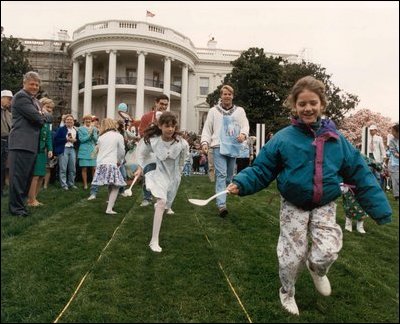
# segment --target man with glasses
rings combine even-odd
[[[155,100],[155,104],[153,110],[143,115],[140,122],[138,129],[140,137],[143,137],[145,131],[147,127],[153,123],[156,123],[161,113],[167,110],[169,102],[169,98],[166,94],[162,94],[157,96]],[[152,202],[152,196],[151,192],[146,189],[144,177],[143,178],[143,200],[140,206],[144,207],[150,205]],[[155,158],[153,155],[145,162],[145,166],[143,170],[143,176],[148,172],[154,170],[156,167]],[[140,145],[143,145],[143,140],[142,138],[138,144],[138,150]]]

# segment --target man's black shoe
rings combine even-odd
[[[25,212],[20,212],[22,213],[11,213],[12,216],[21,217],[25,217],[29,216],[29,213]]]

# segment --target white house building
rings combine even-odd
[[[138,119],[145,113],[151,110],[155,97],[163,93],[170,97],[170,110],[179,115],[180,129],[199,132],[209,109],[206,99],[207,95],[214,91],[232,69],[230,62],[238,58],[242,52],[238,50],[223,50],[216,47],[217,42],[213,39],[209,40],[207,48],[196,48],[188,37],[169,28],[141,21],[109,20],[86,24],[74,32],[72,41],[67,48],[72,60],[72,79],[71,112],[77,119],[86,114],[93,114],[97,116],[115,118],[118,104],[122,102],[127,104],[131,116]],[[296,59],[297,55],[267,53],[274,56],[281,56],[290,60]]]

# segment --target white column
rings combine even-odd
[[[107,103],[107,115],[106,113],[107,118],[111,118],[114,119],[115,117],[115,109],[116,105],[115,101],[116,85],[115,87],[116,81],[116,59],[117,55],[115,50],[110,50],[106,52],[109,53],[109,65],[108,82]]]
[[[258,155],[260,150],[261,144],[261,124],[257,123],[256,126],[256,155]]]
[[[71,113],[75,119],[78,119],[79,96],[79,61],[76,59],[73,60],[72,80],[72,84],[71,103]]]
[[[265,144],[265,124],[261,124],[261,141],[260,150]]]
[[[92,110],[92,89],[93,67],[93,57],[91,53],[86,53],[85,69],[84,100],[84,104],[83,115],[91,114]]]
[[[169,99],[171,99],[170,97],[170,93],[171,75],[171,58],[169,57],[165,57],[164,60],[164,74],[163,89],[163,93],[168,96]],[[170,110],[170,105],[168,105],[168,109],[166,110]]]
[[[142,51],[138,51],[138,62],[137,67],[138,65],[137,74],[137,79],[136,100],[136,104],[135,119],[137,119],[141,118],[144,113],[144,93],[145,71],[145,56],[148,54]]]
[[[189,72],[188,89],[188,114],[192,117],[187,119],[187,122],[188,130],[193,131],[197,133],[201,132],[202,130],[199,131],[199,126],[200,124],[199,120],[198,113],[194,106],[196,101],[195,98],[196,98],[195,89],[197,88],[196,83],[196,77],[195,73],[191,68]]]
[[[187,108],[188,102],[188,67],[186,64],[182,65],[181,92],[181,116],[180,129],[183,130],[187,130],[187,112],[188,106]]]

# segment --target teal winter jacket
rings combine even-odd
[[[245,169],[235,176],[233,181],[238,187],[240,196],[252,194],[265,188],[276,178],[278,189],[283,197],[296,206],[305,210],[309,210],[326,204],[337,199],[341,195],[340,182],[355,186],[356,199],[367,213],[379,224],[391,223],[391,216],[392,212],[386,196],[358,150],[337,131],[333,122],[329,120],[319,120],[317,127],[311,127],[296,120],[292,120],[292,124],[278,132],[271,139],[260,151],[252,166]]]

